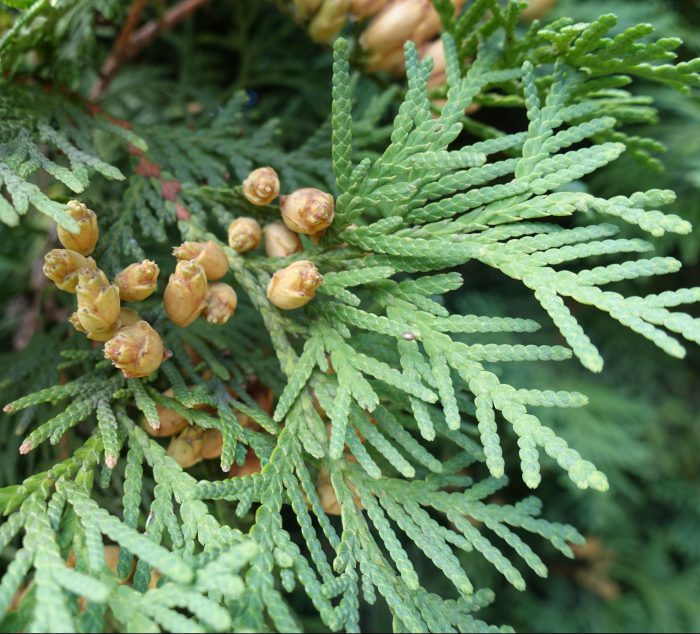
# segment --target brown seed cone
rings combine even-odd
[[[541,18],[550,12],[556,4],[557,0],[530,0],[528,5],[520,15],[521,20],[530,21]]]
[[[420,23],[428,18],[433,7],[430,0],[393,0],[374,17],[359,39],[363,48],[373,51],[384,51],[391,50],[403,45],[411,36]]]
[[[347,16],[350,5],[350,0],[325,0],[323,4],[311,22],[308,28],[308,32],[311,38],[317,42],[328,42],[332,40],[344,26],[347,20]]]
[[[262,469],[262,467],[259,459],[252,449],[248,449],[247,455],[243,465],[234,464],[231,468],[228,474],[228,477],[242,477],[259,473]]]
[[[204,430],[195,426],[188,426],[177,436],[172,438],[167,450],[167,455],[174,459],[183,469],[189,468],[202,460],[202,452],[204,437]]]
[[[282,222],[279,221],[266,225],[263,229],[265,252],[270,257],[286,257],[294,253],[302,251],[302,244],[297,234],[292,231]]]
[[[232,221],[228,228],[228,238],[229,246],[238,253],[244,253],[257,248],[261,240],[262,232],[260,225],[255,219],[247,217],[239,217]]]
[[[433,69],[428,82],[428,88],[434,88],[444,84],[446,80],[446,60],[442,40],[438,39],[425,45],[419,49],[420,59],[430,56],[433,60]]]
[[[388,0],[351,0],[350,5],[350,13],[357,18],[364,18],[375,14],[387,4]]]
[[[99,235],[99,231],[95,212],[89,209],[82,203],[76,200],[70,200],[66,206],[66,210],[69,216],[78,222],[79,228],[78,233],[73,233],[58,224],[57,229],[58,238],[63,246],[84,256],[88,256],[94,251]]]
[[[141,427],[150,435],[154,437],[169,437],[179,433],[188,426],[188,421],[184,417],[172,410],[160,404],[156,404],[160,424],[159,428],[155,429],[149,425],[148,421],[144,417],[141,421]],[[162,394],[172,398],[174,395],[174,389],[170,388]]]
[[[273,168],[268,166],[256,169],[250,173],[243,183],[243,191],[246,198],[251,204],[258,206],[263,206],[269,204],[279,195],[280,187],[280,183],[279,176]]]
[[[403,45],[400,45],[393,49],[378,51],[372,53],[366,63],[366,71],[373,72],[385,71],[394,75],[402,75],[405,71],[405,55]]]
[[[157,288],[157,283],[159,272],[159,268],[156,263],[150,260],[143,260],[142,262],[129,265],[115,276],[114,282],[119,287],[120,299],[124,301],[142,301],[151,295]]]
[[[105,343],[104,354],[117,368],[122,370],[123,375],[127,378],[145,377],[157,370],[164,359],[168,358],[169,353],[165,351],[163,342],[158,333],[145,321],[140,321],[134,325],[123,328],[111,339]]]
[[[294,5],[296,13],[302,18],[306,18],[316,13],[321,6],[324,0],[293,0]]]
[[[164,293],[164,308],[171,321],[182,327],[186,327],[196,319],[205,308],[205,301],[208,288],[206,276],[203,268],[198,262],[185,260],[177,263],[175,273],[171,275]]]
[[[193,260],[199,263],[204,269],[207,279],[211,281],[219,279],[225,276],[229,269],[229,265],[227,257],[223,249],[213,241],[207,242],[185,242],[181,245],[173,249],[173,255],[179,260]]]
[[[202,314],[209,323],[220,325],[224,324],[234,315],[237,304],[237,296],[233,288],[227,284],[223,283],[210,284],[206,299],[206,305]]]
[[[78,275],[78,283],[76,289],[78,309],[77,313],[78,319],[85,330],[94,334],[104,334],[114,330],[119,319],[120,307],[119,288],[115,285],[110,284],[105,274],[99,269],[83,268]]]
[[[54,282],[59,289],[70,293],[75,293],[78,282],[78,274],[83,268],[96,269],[95,261],[91,258],[87,258],[72,250],[66,249],[53,249],[46,254],[44,258],[43,272],[47,278]]]
[[[314,298],[316,290],[323,280],[315,265],[309,260],[298,261],[275,273],[272,277],[267,288],[267,298],[277,307],[284,310],[289,310],[301,307],[306,304]]]
[[[293,192],[281,200],[282,221],[293,232],[312,235],[324,230],[332,224],[334,217],[334,200],[332,195],[315,188],[302,188]]]
[[[221,456],[223,445],[223,437],[221,432],[217,429],[204,429],[203,442],[201,453],[201,457],[204,459],[215,459]]]
[[[317,492],[319,496],[321,505],[325,512],[330,515],[341,515],[341,507],[333,487],[329,471],[323,466],[319,471],[316,488]],[[365,510],[362,504],[358,494],[356,492],[354,498],[356,507],[360,510]],[[349,457],[350,461],[355,461],[353,457]],[[354,487],[350,487],[354,492]]]

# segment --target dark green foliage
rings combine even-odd
[[[426,87],[433,65],[407,43],[405,92],[350,73],[348,41],[339,39],[310,72],[299,59],[307,40],[269,6],[256,2],[206,9],[162,37],[165,49],[145,51],[141,65],[127,66],[99,96],[100,110],[85,99],[124,16],[121,3],[39,2],[16,15],[1,42],[0,154],[3,236],[20,236],[33,245],[11,270],[41,311],[33,322],[8,310],[1,332],[8,345],[22,326],[35,336],[3,357],[2,394],[5,402],[0,499],[1,626],[12,631],[357,631],[391,624],[395,631],[503,631],[508,623],[540,629],[569,626],[566,611],[581,579],[594,591],[641,583],[640,570],[599,568],[609,547],[632,559],[653,538],[648,565],[659,582],[675,581],[642,606],[643,591],[627,593],[604,622],[621,630],[649,622],[692,629],[698,614],[686,604],[697,585],[698,553],[691,540],[696,511],[689,508],[698,467],[690,449],[677,470],[670,432],[655,431],[668,415],[687,434],[694,408],[652,369],[637,370],[638,359],[687,354],[679,339],[700,343],[700,320],[684,307],[700,299],[697,286],[662,285],[656,278],[682,270],[678,259],[653,255],[654,244],[637,236],[688,235],[692,225],[676,212],[675,194],[651,181],[609,192],[585,184],[605,178],[623,152],[653,168],[660,145],[630,132],[630,124],[649,123],[657,116],[652,103],[625,88],[633,78],[687,93],[699,83],[697,59],[673,63],[679,40],[653,37],[647,25],[619,29],[612,15],[579,22],[572,17],[524,29],[518,20],[522,2],[475,1],[455,18],[446,2],[435,2],[443,18],[447,76],[444,105],[437,108]],[[167,277],[174,267],[169,248],[184,240],[215,240],[225,249],[240,305],[224,328],[198,321],[185,330],[168,323],[159,292],[138,308],[173,353],[156,374],[127,380],[65,323],[70,299],[26,278],[27,259],[53,246],[43,214],[70,227],[62,201],[80,192],[98,213],[102,233],[96,259],[109,275],[138,258],[156,259]],[[304,253],[280,259],[237,253],[224,245],[227,225],[237,215],[253,216],[263,224],[279,218],[278,203],[256,208],[244,198],[240,184],[251,169],[267,164],[279,171],[284,193],[303,186],[318,186],[336,196],[336,221],[318,244],[304,238]],[[222,456],[183,470],[148,431],[157,426],[160,408],[170,409],[198,427],[222,432]],[[283,313],[270,304],[264,291],[273,272],[300,258],[312,260],[325,277],[317,297],[301,311]],[[649,527],[616,541],[613,526],[646,502],[673,516],[666,544]],[[501,132],[487,116],[507,105],[518,112]],[[218,70],[222,50],[234,53],[241,69],[231,75]],[[272,414],[252,396],[261,384],[275,395]],[[653,383],[641,405],[628,395],[636,381]],[[557,580],[588,557],[598,568]],[[105,561],[105,545],[120,548],[115,571]],[[48,85],[54,67],[72,92]],[[614,381],[595,380],[608,357]],[[648,413],[657,397],[665,400],[662,414]],[[627,349],[611,344],[611,323]],[[258,462],[261,468],[240,476],[238,469]],[[299,117],[311,93],[317,102]],[[578,617],[575,627],[598,626]],[[464,114],[475,103],[485,112]]]

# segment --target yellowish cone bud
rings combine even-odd
[[[46,254],[44,260],[43,271],[47,278],[54,282],[59,289],[71,293],[75,293],[78,282],[78,272],[84,268],[95,269],[96,265],[92,258],[87,258],[74,251],[67,249],[53,249]]]
[[[300,17],[305,18],[314,14],[320,7],[324,0],[294,0],[294,4],[296,12],[298,13]]]
[[[206,276],[208,280],[216,280],[225,276],[228,271],[229,266],[227,256],[221,247],[213,241],[207,242],[185,242],[181,245],[173,249],[173,255],[179,260],[193,260],[199,263],[203,267]]]
[[[243,191],[247,200],[254,205],[261,206],[269,204],[278,196],[280,189],[280,183],[278,175],[274,169],[270,167],[263,167],[255,170],[250,173],[243,183]]]
[[[333,487],[329,471],[323,466],[319,471],[316,488],[320,501],[322,507],[327,514],[332,515],[341,515],[341,507]],[[355,489],[351,484],[350,488],[355,493],[354,500],[357,509],[364,510],[364,507],[361,502],[359,496],[355,491]]]
[[[441,29],[441,21],[439,15],[433,6],[431,7],[426,16],[418,25],[412,34],[408,39],[419,45],[432,39],[440,33]],[[456,14],[464,4],[464,0],[451,0]]]
[[[95,212],[89,209],[82,203],[76,200],[72,200],[67,203],[66,210],[69,216],[78,222],[79,228],[78,233],[73,233],[59,225],[57,228],[58,237],[62,245],[69,249],[77,252],[84,256],[88,256],[94,251],[99,235],[99,231]]]
[[[247,217],[239,217],[231,222],[228,228],[228,240],[230,247],[234,249],[237,253],[242,253],[250,251],[258,247],[261,239],[262,233],[261,227],[255,219]]]
[[[151,295],[157,288],[157,283],[159,272],[159,268],[156,263],[150,260],[143,260],[142,262],[131,264],[115,276],[114,282],[119,287],[120,299],[124,301],[142,301]]]
[[[186,327],[196,319],[205,307],[205,301],[208,288],[206,276],[203,267],[195,261],[179,261],[176,267],[175,273],[171,275],[164,294],[164,308],[170,319],[176,324],[182,327]]]
[[[248,449],[248,451],[243,465],[234,464],[227,475],[231,478],[234,477],[242,477],[251,475],[258,473],[263,469],[259,459],[252,449]]]
[[[77,332],[87,334],[88,331],[83,327],[78,318],[78,312],[73,312],[70,317],[69,321],[73,326]]]
[[[274,274],[267,287],[267,298],[277,307],[284,310],[289,310],[301,307],[313,299],[317,288],[322,283],[323,279],[315,265],[311,261],[303,260],[294,263]]]
[[[142,320],[133,325],[120,329],[114,337],[105,343],[104,354],[123,374],[127,378],[146,377],[159,368],[163,360],[170,355],[165,350],[161,336],[146,322]]]
[[[156,407],[160,424],[158,428],[154,429],[145,418],[141,420],[141,427],[150,435],[156,437],[169,437],[179,433],[188,426],[188,422],[184,417],[172,410],[158,403]],[[162,394],[172,398],[174,395],[174,389],[170,388]]]
[[[556,0],[530,0],[528,6],[524,9],[520,15],[520,18],[526,21],[530,21],[544,17],[556,4]]]
[[[431,0],[394,0],[374,17],[360,38],[360,43],[363,48],[373,51],[385,51],[397,48],[407,41],[421,22],[429,17],[432,6]]]
[[[350,5],[350,13],[357,18],[364,18],[376,14],[385,4],[386,6],[388,0],[351,0]]]
[[[167,449],[167,455],[174,459],[182,468],[188,468],[196,464],[202,460],[202,451],[204,440],[204,430],[198,427],[192,426],[187,426],[180,434],[172,439]]]
[[[142,320],[138,312],[130,308],[122,307],[120,310],[119,318],[120,328],[128,327],[134,325]]]
[[[105,274],[99,269],[85,268],[78,273],[79,280],[76,290],[78,305],[77,315],[81,324],[89,333],[98,334],[108,333],[114,330],[118,322],[120,311],[120,303],[119,290],[116,285],[110,284]]]
[[[343,27],[347,20],[347,16],[350,5],[350,0],[325,0],[317,14],[315,15],[308,28],[308,32],[311,38],[317,42],[329,42]]]
[[[203,315],[209,323],[220,325],[225,324],[231,317],[234,313],[237,305],[237,296],[233,288],[227,284],[223,283],[210,284],[206,299],[206,304]]]
[[[334,217],[334,200],[332,195],[314,188],[301,188],[284,197],[281,203],[282,218],[285,224],[291,231],[308,235],[313,235],[327,228],[332,224]]]
[[[201,452],[201,457],[204,459],[214,459],[221,456],[223,445],[223,437],[221,432],[217,429],[205,429],[203,436],[203,444]]]
[[[302,244],[297,234],[292,231],[282,222],[278,221],[267,225],[263,228],[264,240],[264,245],[266,253],[269,257],[286,257],[302,250]]]
[[[422,47],[419,52],[421,58],[430,56],[433,60],[433,69],[428,82],[428,87],[433,88],[444,84],[446,80],[446,62],[442,40],[438,39],[429,43]]]
[[[402,75],[405,71],[405,55],[403,45],[400,45],[393,49],[373,52],[370,56],[366,64],[366,71],[373,72],[385,71],[395,75]]]
[[[99,342],[105,342],[112,338],[116,333],[120,329],[134,324],[141,320],[137,312],[132,309],[121,307],[119,317],[112,330],[105,333],[91,333],[84,328],[80,322],[77,312],[74,312],[69,319],[69,321],[77,331],[86,334],[87,338]]]

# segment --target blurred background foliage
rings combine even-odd
[[[607,473],[612,488],[608,494],[580,492],[567,478],[543,465],[543,482],[538,494],[545,502],[549,519],[575,524],[588,540],[571,563],[552,556],[549,579],[528,576],[528,592],[518,593],[477,557],[465,563],[473,578],[494,589],[499,601],[482,615],[487,622],[506,623],[521,631],[700,631],[700,353],[693,347],[686,362],[675,361],[607,318],[580,314],[607,361],[603,376],[591,376],[573,360],[554,370],[547,364],[514,364],[508,379],[513,385],[538,384],[578,390],[590,396],[591,405],[581,410],[539,411],[542,420]],[[248,99],[242,126],[269,126],[270,144],[265,150],[290,153],[323,126],[330,108],[330,52],[309,40],[304,30],[270,2],[249,0],[214,4],[159,38],[111,82],[98,101],[101,109],[145,132],[157,122],[191,126],[220,112],[236,92],[244,90]],[[624,156],[581,185],[598,194],[629,194],[644,183],[678,192],[675,212],[694,223],[693,235],[661,239],[664,250],[688,263],[683,273],[656,281],[651,293],[700,283],[700,95],[641,85],[636,89],[654,96],[660,109],[658,122],[639,132],[666,144],[662,171],[656,171]],[[21,364],[28,346],[44,352],[42,363],[31,371],[31,385],[17,386],[4,370],[0,374],[1,401],[55,382],[55,329],[64,316],[61,305],[50,311],[55,295],[46,288],[39,270],[51,222],[36,213],[15,229],[0,225],[0,340],[3,369]],[[619,29],[641,22],[652,22],[660,35],[683,37],[687,57],[700,55],[700,4],[695,0],[560,0],[547,18],[566,16],[585,22],[612,11],[620,16]],[[102,59],[129,3],[101,0],[88,9],[77,2],[74,10],[86,12],[80,29],[70,41],[46,45],[54,66],[46,72],[67,90],[88,90],[97,77],[93,58]],[[465,267],[464,277],[480,280],[466,293],[452,293],[452,308],[462,312],[530,316],[547,323],[533,308],[530,296],[496,277]],[[29,410],[0,434],[0,486],[10,485],[55,462],[54,449],[45,446],[21,460],[16,449],[32,417],[45,417],[50,405]],[[399,94],[401,83],[390,76],[359,76],[358,81],[360,108],[395,83]],[[359,146],[366,155],[385,136],[383,127],[395,106],[389,96],[385,118],[359,131]],[[380,610],[366,605],[363,617],[364,631],[385,631],[389,626]],[[500,128],[513,129],[523,126],[519,111],[500,110]],[[122,148],[106,146],[110,162],[128,167],[132,160]],[[98,180],[89,191],[90,200],[100,199],[100,189],[115,186]],[[526,494],[516,473],[506,495]],[[115,493],[106,489],[101,504],[109,508]],[[72,449],[69,435],[58,450],[64,456]],[[311,615],[305,625],[311,632],[319,626]],[[472,115],[489,123],[490,114],[486,111]],[[62,63],[68,58],[85,60],[82,65]],[[215,510],[224,517],[232,512],[223,506]],[[550,342],[554,331],[541,334]],[[118,477],[109,486],[120,488]]]

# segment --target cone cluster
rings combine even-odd
[[[339,33],[348,21],[364,21],[365,25],[360,38],[360,45],[366,52],[366,68],[371,71],[384,71],[401,76],[405,72],[403,47],[406,41],[412,41],[417,45],[421,58],[427,55],[434,57],[434,68],[428,84],[430,88],[445,84],[445,56],[439,36],[441,29],[441,22],[431,0],[293,0],[294,12],[298,19],[308,23],[309,34],[315,41],[328,43]],[[532,0],[520,16],[527,21],[543,17],[556,4],[556,0]],[[451,0],[456,14],[466,5],[466,0]]]
[[[43,269],[44,273],[59,289],[76,295],[77,307],[69,319],[74,328],[95,342],[103,342],[105,356],[129,378],[146,376],[155,371],[169,354],[165,349],[161,337],[135,310],[122,306],[122,301],[143,301],[157,289],[158,266],[150,260],[132,264],[116,275],[112,283],[91,256],[100,238],[96,213],[77,200],[72,200],[66,206],[67,214],[77,222],[78,232],[71,232],[59,226],[57,230],[58,237],[64,248],[51,250],[46,254]]]
[[[266,254],[270,257],[288,257],[303,250],[300,234],[308,235],[313,241],[318,241],[333,222],[335,215],[335,202],[332,195],[315,188],[301,188],[279,198],[280,219],[261,227],[257,220],[251,217],[237,217],[228,226],[228,242],[230,247],[240,255],[258,248],[262,240]],[[267,298],[276,306],[284,310],[290,310],[301,307],[313,299],[317,288],[322,282],[322,276],[311,260],[299,260],[276,272],[267,286]],[[245,197],[252,205],[261,207],[272,204],[280,192],[280,180],[274,169],[268,166],[253,170],[242,184],[242,191]],[[212,319],[217,319],[217,312],[211,309]],[[311,9],[311,3],[306,3],[304,10]]]

